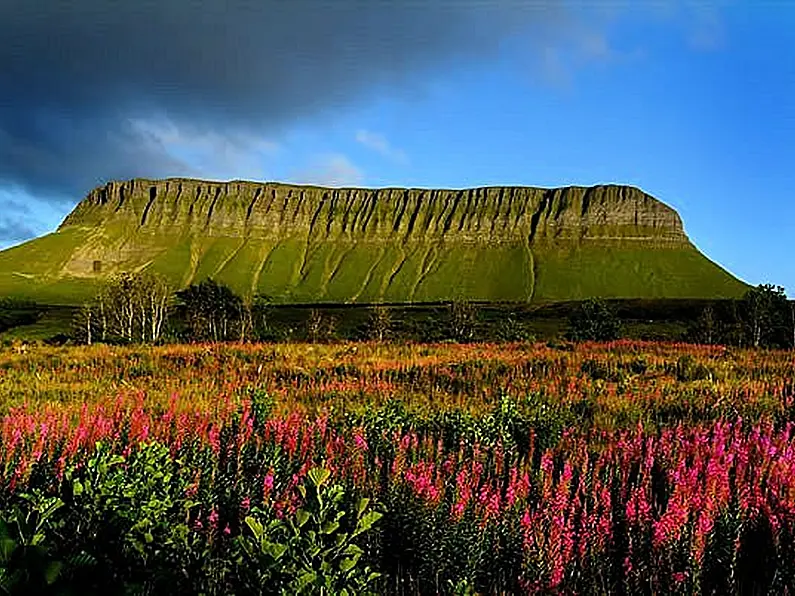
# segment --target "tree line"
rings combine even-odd
[[[707,306],[690,328],[686,339],[695,343],[733,345],[741,347],[795,349],[795,301],[788,300],[783,287],[770,284],[762,284],[748,290],[740,300],[731,301],[720,306]]]
[[[73,338],[80,342],[155,343],[167,341],[204,341],[211,342],[276,340],[296,336],[279,334],[270,316],[271,303],[267,296],[242,297],[227,286],[212,279],[207,279],[175,292],[161,276],[148,272],[118,274],[104,282],[94,298],[80,309],[73,323]],[[696,343],[733,345],[748,347],[795,348],[795,302],[787,300],[782,287],[765,284],[749,290],[741,299],[707,306],[696,320],[692,321],[684,339]],[[511,313],[491,322],[483,321],[481,308],[475,303],[454,300],[432,317],[419,323],[423,328],[416,335],[428,341],[523,341],[535,339],[527,324]],[[569,315],[565,338],[572,341],[607,341],[620,338],[624,333],[622,321],[608,302],[594,298],[580,303]],[[356,338],[382,341],[406,336],[406,322],[393,318],[394,309],[383,305],[368,308],[366,319],[357,332]],[[326,341],[337,337],[339,319],[316,307],[307,312],[297,336],[310,341]]]
[[[177,319],[181,321],[191,339],[203,341],[244,341],[251,338],[262,300],[259,296],[250,302],[237,295],[227,286],[208,279],[175,292],[163,277],[149,272],[135,273],[125,272],[109,278],[102,286],[92,301],[82,306],[73,323],[73,333],[78,340],[88,344],[96,342],[155,343],[162,341],[167,332],[175,332],[172,323]]]
[[[693,343],[729,345],[740,347],[790,349],[795,349],[795,301],[788,300],[784,288],[770,284],[761,284],[746,291],[742,298],[704,307],[697,319],[691,323],[683,340]],[[598,299],[590,299],[581,304],[569,320],[568,338],[576,341],[589,340],[604,341],[618,339],[622,333],[621,321],[605,301]]]

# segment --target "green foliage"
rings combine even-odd
[[[308,482],[299,488],[305,503],[294,515],[285,519],[271,518],[267,512],[255,509],[245,520],[249,533],[240,538],[244,560],[243,569],[249,581],[249,587],[261,593],[354,595],[371,593],[373,585],[379,575],[360,561],[364,552],[357,542],[357,538],[371,530],[384,514],[371,510],[369,499],[362,497],[351,506],[346,501],[346,493],[340,485],[328,485],[330,473],[323,468],[315,468],[308,473]]]
[[[206,279],[198,283],[193,284],[176,293],[177,298],[182,302],[184,313],[190,329],[192,338],[196,340],[225,341],[239,337],[245,316],[245,311],[243,299],[237,295],[227,286],[210,279]]]
[[[2,513],[0,520],[0,590],[7,594],[20,594],[29,593],[34,590],[40,593],[53,591],[63,571],[64,562],[58,559],[53,551],[52,534],[61,525],[55,516],[63,506],[63,502],[57,497],[46,497],[38,493],[22,495],[23,505],[18,503]]]
[[[621,322],[605,301],[597,298],[591,298],[582,303],[577,311],[570,317],[568,334],[569,338],[575,341],[607,341],[617,339],[621,332]]]
[[[536,340],[535,336],[529,329],[527,325],[520,321],[511,313],[507,317],[501,318],[496,327],[494,335],[497,340],[505,342],[531,342]]]
[[[71,468],[66,471],[67,491],[65,496],[71,516],[70,523],[79,528],[86,549],[106,568],[117,567],[120,577],[109,577],[104,580],[111,584],[119,583],[142,590],[178,585],[194,570],[208,565],[207,545],[201,535],[191,531],[188,521],[199,503],[185,497],[187,485],[185,477],[177,472],[186,462],[173,459],[167,447],[156,442],[138,448],[126,458],[114,453],[101,443],[82,468]],[[103,550],[95,550],[97,545],[104,545]]]
[[[795,334],[790,332],[791,327],[790,323],[791,307],[787,300],[785,292],[783,287],[769,284],[762,284],[747,291],[740,303],[745,333],[748,344],[754,347],[788,347]]]

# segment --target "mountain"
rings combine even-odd
[[[715,298],[740,296],[747,286],[701,254],[686,236],[679,216],[672,208],[634,187],[612,185],[547,189],[526,187],[493,187],[458,190],[331,188],[237,181],[224,183],[185,179],[135,180],[109,183],[92,191],[63,222],[56,232],[0,252],[0,294],[31,298],[50,303],[78,303],[92,294],[97,279],[117,271],[146,269],[164,274],[178,287],[210,276],[244,294],[263,293],[280,302],[424,302],[457,299],[534,302],[573,300],[593,296],[625,298]]]

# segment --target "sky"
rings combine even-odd
[[[217,180],[244,179],[354,186],[466,187],[492,185],[560,186],[617,183],[635,185],[679,210],[691,240],[713,260],[747,282],[781,284],[795,297],[795,197],[795,3],[664,0],[627,2],[511,0],[144,0],[129,3],[100,0],[0,0],[0,248],[53,231],[79,200],[107,180],[188,176]]]

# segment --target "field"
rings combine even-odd
[[[792,593],[795,588],[795,451],[791,445],[795,422],[795,359],[792,352],[749,351],[668,343],[623,341],[606,344],[383,344],[367,343],[15,348],[0,352],[0,547],[0,586],[15,594],[72,588],[75,592],[352,594],[679,593]]]

